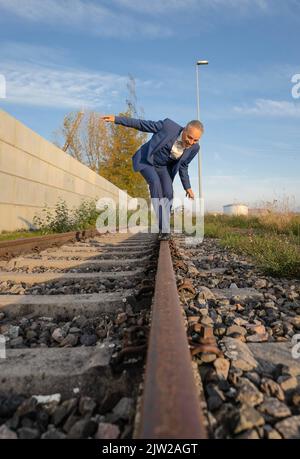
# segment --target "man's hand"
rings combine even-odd
[[[191,188],[189,189],[187,189],[186,192],[186,197],[188,197],[188,198],[193,200],[194,198],[194,194]]]
[[[103,116],[102,116],[99,118],[107,122],[114,122],[115,120],[115,115],[105,115]]]

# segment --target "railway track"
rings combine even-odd
[[[157,253],[157,237],[146,234],[132,236],[118,234],[89,238],[56,247],[28,253],[22,253],[19,257],[1,261],[0,286],[0,329],[6,340],[6,358],[0,360],[1,384],[0,413],[2,437],[23,438],[126,438],[132,436],[136,401],[141,380],[147,344],[148,326],[155,277]]]
[[[100,236],[91,234],[55,242],[61,247],[50,247],[51,237],[40,249],[37,241],[23,253],[21,243],[15,258],[15,249],[2,247],[2,259],[0,263],[0,332],[6,339],[6,359],[0,359],[0,437],[23,438],[92,438],[105,439],[128,438],[196,438],[300,438],[300,361],[291,358],[291,341],[299,326],[299,285],[289,284],[285,299],[278,281],[261,277],[249,262],[227,253],[209,240],[199,246],[187,248],[183,236],[174,234],[172,241],[158,243],[156,235],[139,233],[135,235],[121,234]],[[276,291],[283,295],[277,306]]]

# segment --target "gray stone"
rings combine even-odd
[[[38,439],[40,436],[40,434],[39,430],[32,428],[27,427],[23,427],[19,429],[18,430],[18,437],[21,439]]]
[[[222,324],[215,324],[214,327],[214,334],[219,337],[223,337],[221,336],[225,335],[226,331],[226,326]]]
[[[215,296],[213,292],[208,288],[204,286],[201,286],[197,295],[197,299],[211,300],[215,300]]]
[[[15,339],[19,336],[20,328],[19,326],[15,326],[11,325],[8,329],[7,334],[11,340]]]
[[[69,331],[70,334],[79,334],[81,333],[81,329],[77,327],[71,327]]]
[[[269,337],[268,333],[264,333],[260,334],[256,333],[252,335],[246,337],[247,342],[251,343],[255,343],[266,342],[268,341]]]
[[[282,439],[282,437],[277,430],[275,430],[272,426],[268,425],[265,425],[264,428],[264,432],[265,438],[273,440],[276,439]]]
[[[236,333],[239,334],[243,335],[243,336],[247,334],[247,332],[245,328],[241,326],[235,325],[231,325],[233,326],[228,327],[226,333],[227,336],[229,336]]]
[[[109,421],[113,423],[121,419],[126,421],[127,420],[131,419],[132,416],[134,412],[134,402],[132,398],[124,397],[123,397],[112,410],[112,414],[109,415]]]
[[[236,283],[231,283],[229,287],[231,289],[238,289],[238,287]]]
[[[262,278],[260,278],[255,281],[254,286],[255,288],[259,289],[267,287],[267,280]]]
[[[63,341],[66,335],[66,334],[61,328],[57,328],[53,331],[52,335],[52,339],[57,342],[60,343]]]
[[[263,402],[263,395],[257,388],[253,383],[246,378],[240,378],[238,385],[239,391],[237,396],[237,400],[241,402],[242,404],[246,404],[251,406],[255,406],[258,405]]]
[[[76,345],[78,341],[78,337],[76,334],[72,334],[70,333],[60,342],[60,346],[63,347],[72,347],[76,346]]]
[[[208,410],[212,412],[218,409],[222,406],[223,402],[223,400],[218,396],[209,396],[207,400],[207,404]]]
[[[245,324],[245,327],[248,323],[247,320],[240,318],[242,317],[238,317],[234,319],[234,324],[238,325],[239,326],[244,326]]]
[[[300,316],[295,316],[297,317],[294,317],[290,319],[290,323],[298,330],[300,330]]]
[[[264,309],[268,312],[269,309],[269,312],[276,311],[277,311],[277,307],[274,301],[267,301],[264,305]]]
[[[24,397],[16,395],[7,396],[3,395],[0,395],[0,418],[8,418],[12,417],[15,412],[18,408],[24,401]]]
[[[36,332],[33,330],[27,330],[26,332],[26,336],[25,334],[27,340],[31,340],[36,338],[38,336]]]
[[[28,399],[25,399],[22,403],[18,408],[16,412],[16,416],[21,419],[21,418],[26,417],[30,418],[35,417],[36,414],[37,400],[32,397]]]
[[[261,381],[261,390],[269,397],[276,397],[278,400],[283,401],[285,397],[283,391],[281,387],[278,383],[273,380],[269,378],[263,378]]]
[[[208,316],[206,317],[202,317],[200,322],[201,322],[202,325],[209,327],[213,325],[213,320]]]
[[[229,361],[223,358],[216,358],[218,359],[214,360],[213,364],[215,368],[218,378],[221,379],[227,380],[230,365]]]
[[[120,325],[124,323],[125,321],[126,323],[127,318],[127,314],[124,312],[118,314],[115,321],[116,325]]]
[[[75,411],[77,404],[77,399],[73,398],[68,400],[64,401],[60,406],[59,405],[52,415],[52,421],[55,426],[57,426],[61,423],[65,421],[68,416],[73,412]]]
[[[18,337],[11,340],[10,342],[10,346],[14,348],[19,348],[23,347],[24,343],[23,338],[22,336],[18,336]]]
[[[259,375],[257,372],[251,371],[253,372],[246,372],[244,376],[247,378],[258,387],[259,387],[261,380],[260,376]]]
[[[293,416],[286,419],[282,421],[276,423],[275,427],[280,433],[283,437],[285,439],[300,439],[300,415],[296,415],[298,416]]]
[[[263,299],[263,294],[259,292],[253,288],[238,288],[236,289],[224,288],[222,289],[212,289],[212,293],[214,294],[217,299],[225,298],[232,299],[232,300],[237,302],[237,303],[243,300],[245,301],[250,300],[255,300],[259,301]],[[234,296],[233,294],[234,291]]]
[[[6,426],[5,424],[4,424],[0,426],[0,440],[7,439],[17,439],[17,434]]]
[[[264,425],[264,420],[260,413],[254,408],[250,406],[246,405],[242,405],[242,407],[235,413],[234,418],[229,422],[232,424],[234,433],[237,434],[250,429]]]
[[[201,355],[201,361],[204,363],[210,363],[215,361],[217,357],[216,354],[207,352],[202,352]]]
[[[258,439],[260,438],[256,430],[252,429],[253,430],[248,430],[240,434],[235,437],[237,439],[247,439],[249,440],[254,439]]]
[[[85,346],[92,346],[96,344],[97,340],[98,339],[96,334],[82,334],[80,338],[80,343]]]
[[[206,387],[206,390],[209,396],[216,397],[218,397],[222,400],[220,401],[225,401],[225,397],[222,391],[218,386],[212,383],[208,383]]]
[[[80,420],[80,417],[72,413],[67,419],[63,425],[62,430],[67,433],[70,431],[74,424]]]
[[[266,331],[265,327],[263,324],[259,323],[256,323],[252,324],[248,323],[244,326],[246,326],[247,330],[250,334],[264,334]]]
[[[292,398],[292,402],[294,406],[299,407],[300,407],[300,388],[297,388],[293,393]]]
[[[277,381],[280,385],[284,392],[286,392],[288,391],[296,388],[298,384],[297,378],[294,376],[287,376],[283,375],[278,378]]]
[[[262,344],[256,343],[249,343],[248,347],[256,360],[258,361],[260,369],[262,372],[271,374],[276,368],[278,364],[280,364],[288,366],[292,376],[300,375],[300,359],[293,359],[291,352],[292,347],[290,343],[266,343]]]
[[[84,416],[89,415],[87,416],[92,416],[93,413],[97,405],[95,401],[92,398],[84,396],[80,398],[79,407],[79,412]]]
[[[2,321],[5,317],[5,313],[4,312],[0,312],[0,321]]]
[[[226,398],[227,398],[231,399],[236,400],[237,391],[234,387],[230,387],[228,391],[225,392]]]
[[[65,439],[66,437],[66,435],[62,432],[52,427],[50,429],[43,434],[42,433],[41,439]]]
[[[94,438],[97,439],[116,439],[119,437],[120,433],[119,427],[117,425],[109,423],[99,423],[97,432],[96,433]]]
[[[84,420],[80,420],[76,421],[69,431],[67,435],[67,438],[72,439],[79,439],[88,438],[94,435],[97,429],[97,423],[89,419],[82,419]]]
[[[244,371],[250,371],[256,368],[258,364],[254,358],[252,353],[246,344],[240,341],[233,338],[228,337],[224,337],[221,342],[223,343],[226,349],[225,355],[229,358],[231,362],[231,366],[234,368],[240,369]]]
[[[291,412],[288,406],[282,402],[277,399],[278,398],[268,397],[270,398],[266,398],[264,402],[258,407],[259,411],[273,418],[277,419],[284,418],[291,415]]]

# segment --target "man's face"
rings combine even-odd
[[[184,148],[188,148],[198,142],[202,135],[202,131],[192,126],[188,126],[190,127],[185,127],[182,132],[182,140],[184,147]]]

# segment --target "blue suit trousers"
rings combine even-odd
[[[170,232],[170,215],[173,199],[173,184],[168,165],[160,166],[145,165],[140,172],[149,185],[152,204],[155,211],[158,222],[159,230],[165,233]]]

